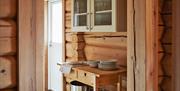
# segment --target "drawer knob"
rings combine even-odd
[[[85,76],[88,74],[84,73],[84,77]]]

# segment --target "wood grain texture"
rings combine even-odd
[[[36,5],[35,12],[36,25],[34,26],[36,26],[35,31],[36,29],[36,50],[35,48],[36,54],[36,91],[45,91],[45,65],[46,49],[45,33],[44,26],[44,0],[34,0],[36,4],[34,5]]]
[[[32,22],[31,18],[34,17],[32,10],[33,12],[32,4],[33,6],[32,0],[19,0],[19,33],[19,47],[18,45],[19,51],[19,91],[36,91],[36,69],[35,52],[35,33],[34,20]],[[26,37],[26,38],[23,37],[27,36]],[[24,51],[25,50],[27,51]]]
[[[145,79],[146,73],[146,69],[145,71],[146,63],[145,65],[146,59],[146,55],[145,38],[145,29],[146,31],[145,22],[145,18],[146,20],[145,14],[146,0],[140,0],[136,1],[132,0],[128,0],[128,25],[128,31],[127,29],[128,37],[128,43],[127,47],[128,51],[128,56],[127,63],[128,61],[127,70],[127,91],[146,91],[146,77]]]
[[[172,29],[172,0],[159,0],[159,10],[160,8],[159,15],[159,21],[162,21],[160,22],[159,23],[159,28],[157,37],[159,37],[158,40],[159,41],[158,46],[159,46],[158,51],[159,49],[158,54],[159,52],[158,58],[160,62],[159,65],[159,73],[158,71],[159,79],[159,91],[174,91],[173,86],[174,86],[173,82],[172,82],[174,78],[173,79],[172,73],[173,75],[173,66],[174,60],[172,60],[172,55],[175,56],[172,54],[172,50],[173,46],[172,40],[175,40],[171,37],[174,35],[172,35],[174,31]]]
[[[68,49],[72,48],[70,49],[74,50],[78,50],[76,51],[81,50],[83,50],[85,46],[85,43],[84,42],[81,42],[77,43],[66,43],[67,50]]]
[[[19,91],[45,91],[45,54],[44,27],[44,0],[19,0],[19,17],[18,15],[19,23],[19,33],[18,31],[19,37]]]
[[[66,33],[65,36],[66,41],[69,42],[77,43],[78,42],[83,42],[84,41],[84,37],[83,34],[71,33]]]
[[[158,14],[159,16],[158,7],[158,0],[146,0],[146,20],[145,24],[146,23],[145,27],[146,27],[145,33],[146,37],[145,35],[146,41],[145,39],[146,47],[146,91],[158,91],[158,46],[155,45],[158,45],[159,42],[158,31],[159,28],[158,23],[159,25],[158,20]]]
[[[127,37],[127,33],[125,32],[84,32],[85,37],[109,37],[107,36],[112,37]]]
[[[70,0],[65,0],[65,11],[70,12],[71,12],[71,5],[72,1]]]
[[[121,50],[121,48],[117,49],[102,47],[94,46],[86,45],[85,50],[84,48],[85,52],[85,53],[87,60],[105,60],[112,59],[116,59],[118,60],[118,64],[124,66],[126,66],[127,62],[126,59],[127,61],[126,55],[127,57],[127,53],[126,48],[122,48]]]
[[[0,20],[0,38],[5,37],[16,37],[16,23],[12,20]]]
[[[1,57],[3,55],[14,55],[16,52],[16,38],[0,38],[0,53]]]
[[[135,19],[134,17],[135,21],[134,20],[135,24],[134,29],[133,31],[135,32],[135,60],[136,61],[134,65],[135,65],[134,69],[135,75],[135,88],[136,90],[134,91],[146,91],[146,78],[145,80],[146,73],[145,75],[146,71],[146,69],[145,71],[146,66],[145,62],[147,61],[146,56],[146,48],[145,43],[146,39],[145,34],[146,27],[145,26],[146,23],[145,22],[146,17],[145,16],[146,14],[145,13],[146,5],[145,7],[146,3],[145,0],[138,0],[140,1],[135,1],[134,4],[136,6],[134,6],[136,14],[135,12]]]
[[[65,27],[67,28],[71,28],[71,20],[67,19],[66,18]],[[65,31],[68,32],[72,32],[69,30]]]
[[[69,57],[84,57],[84,48],[85,44],[83,43],[66,43],[66,56]]]
[[[173,78],[174,82],[174,91],[180,91],[180,85],[179,87],[180,81],[180,70],[179,72],[180,66],[180,58],[179,53],[180,55],[180,50],[179,45],[180,47],[180,40],[179,42],[180,36],[180,30],[179,32],[180,26],[179,27],[180,21],[180,16],[179,18],[180,14],[180,10],[179,12],[180,6],[180,1],[178,0],[173,0],[173,32],[174,30],[173,35],[173,40],[174,38],[173,42],[174,46],[173,44],[174,49],[173,47],[173,52],[174,56],[173,57],[175,61],[173,65],[174,67],[174,80]]]
[[[134,29],[135,25],[134,24],[135,20],[134,22],[134,18],[135,14],[134,16],[135,11],[133,5],[134,7],[134,3],[133,0],[127,0],[127,16],[128,14],[127,19],[127,37],[128,35],[127,42],[127,91],[135,91],[135,72],[133,71],[135,71],[134,67],[135,69],[135,64],[136,60],[135,55],[135,36],[134,32],[135,34]]]
[[[0,0],[0,18],[12,18],[16,16],[16,5],[17,1],[15,0]]]
[[[0,91],[2,89],[15,87],[17,85],[16,74],[17,70],[16,72],[16,62],[17,62],[14,57],[9,57],[11,56],[7,57],[0,57]]]
[[[98,37],[94,36],[95,37],[85,37],[85,41],[87,45],[97,46],[101,47],[114,48],[126,48],[127,44],[126,41],[127,43],[127,38],[125,37],[112,37],[114,36],[110,37],[112,36],[107,37],[103,37],[102,35],[102,37]]]

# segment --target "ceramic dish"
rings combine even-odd
[[[114,65],[110,64],[100,64],[99,62],[98,67],[99,69],[104,70],[111,71],[112,70],[116,70],[117,68],[116,63],[115,65],[113,64]]]
[[[116,70],[117,68],[117,61],[112,59],[113,60],[106,60],[100,61],[99,65],[98,63],[98,68],[104,70]]]
[[[91,67],[95,67],[93,68],[98,67],[99,61],[91,60],[92,61],[88,61],[87,64]]]
[[[106,64],[113,65],[117,64],[117,60],[112,60],[114,59],[110,60],[102,60],[101,59],[100,64]]]

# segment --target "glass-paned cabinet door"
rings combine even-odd
[[[94,13],[95,18],[94,19],[95,25],[112,25],[112,1],[110,0],[95,0],[94,5],[95,15]]]
[[[72,30],[75,31],[89,31],[89,12],[88,14],[89,10],[89,0],[71,0],[73,1],[72,5],[73,3],[72,7],[73,5],[72,10],[73,10],[72,13],[72,23],[73,21],[72,26],[73,27]]]
[[[92,27],[92,31],[110,31],[115,30],[112,28],[116,26],[114,26],[115,10],[115,1],[117,0],[92,0],[95,2],[92,2],[92,4],[94,8],[91,9],[92,12],[94,12],[92,17],[93,21],[91,27]]]

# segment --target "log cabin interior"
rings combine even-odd
[[[180,0],[0,0],[0,91],[180,91],[180,55],[180,33],[178,24],[180,24]],[[51,52],[50,48],[54,45],[51,43],[53,38],[60,40],[62,45],[58,45],[60,49],[55,49],[55,52]],[[52,7],[54,2],[60,2],[60,7],[54,12]],[[52,35],[53,25],[56,25],[57,32]],[[53,19],[59,23],[52,23]],[[50,72],[57,72],[55,75]],[[91,66],[95,63],[96,67]],[[58,37],[52,37],[56,35]]]

